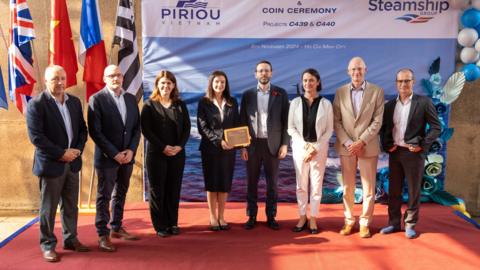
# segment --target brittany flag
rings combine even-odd
[[[52,0],[51,5],[50,39],[49,50],[49,65],[59,65],[63,67],[67,76],[66,87],[68,87],[76,85],[76,74],[78,70],[77,60],[74,45],[72,38],[72,33],[70,25],[69,15],[67,9],[66,0]]]
[[[26,0],[10,0],[10,41],[8,51],[9,87],[9,93],[11,100],[15,103],[17,108],[24,114],[25,114],[27,108],[26,104],[31,97],[36,80],[33,66],[32,47],[30,42],[35,38],[34,25],[27,4]]]
[[[84,72],[83,79],[86,84],[86,94],[87,102],[91,95],[102,89],[105,85],[103,81],[103,72],[107,64],[105,47],[101,27],[100,12],[97,0],[82,0],[82,7],[80,28],[79,53],[79,61],[84,67]]]

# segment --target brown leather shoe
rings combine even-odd
[[[60,261],[60,259],[58,255],[55,251],[56,250],[47,250],[42,252],[44,253],[42,254],[45,261],[50,262],[56,262]]]
[[[88,252],[92,250],[88,247],[82,244],[81,242],[77,241],[72,244],[66,245],[63,248],[63,249],[68,250],[72,250],[76,252]]]
[[[110,238],[107,236],[101,236],[99,239],[98,244],[99,242],[99,248],[101,251],[108,252],[115,252],[116,250],[115,246],[111,243]]]
[[[339,233],[342,235],[346,236],[351,234],[353,229],[353,225],[349,225],[345,224],[342,228]]]
[[[124,240],[139,240],[139,237],[136,236],[129,233],[122,227],[117,231],[113,231],[112,229],[110,236],[112,238],[116,238]]]
[[[362,238],[370,238],[371,236],[369,229],[369,227],[367,226],[360,226],[359,235]]]

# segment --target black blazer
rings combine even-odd
[[[165,115],[164,111],[161,107],[162,105],[158,102],[149,99],[144,104],[141,114],[141,123],[142,133],[149,143],[148,151],[151,152],[163,153],[164,148],[167,144],[164,139],[166,132],[169,132],[166,126],[167,115]],[[171,105],[175,113],[176,133],[178,137],[175,145],[181,146],[183,151],[190,135],[191,124],[188,110],[184,102],[181,100]]]
[[[64,171],[65,162],[60,160],[68,146],[68,138],[65,125],[60,112],[52,96],[44,91],[35,97],[28,103],[26,119],[29,137],[32,143],[35,147],[33,170],[34,175],[48,177],[56,177],[61,175]],[[66,103],[71,119],[73,137],[70,147],[83,151],[87,137],[87,128],[83,116],[80,100],[72,95],[66,94],[69,97]],[[78,172],[82,166],[82,162],[81,155],[70,163],[70,168],[72,172]]]
[[[94,164],[96,168],[113,168],[121,165],[113,159],[118,153],[127,149],[133,151],[134,155],[130,164],[133,164],[135,160],[135,155],[140,139],[140,127],[139,110],[135,96],[127,92],[124,96],[127,114],[126,119],[126,123],[124,124],[115,102],[108,89],[105,88],[90,97],[88,115],[89,134],[95,143]]]
[[[271,154],[277,157],[280,146],[289,144],[290,138],[287,132],[288,126],[288,118],[289,102],[287,93],[284,89],[271,84],[270,94],[268,104],[267,131],[268,129],[268,146]],[[254,139],[256,138],[258,107],[257,109],[257,89],[256,87],[243,92],[240,111],[240,121],[242,125],[248,125],[250,134],[250,136]],[[252,140],[251,145],[247,148],[251,151],[255,151],[255,140]]]
[[[441,124],[438,118],[436,110],[430,98],[424,96],[413,94],[411,106],[408,118],[407,126],[404,139],[405,143],[416,145],[422,147],[422,153],[426,155],[429,151],[431,145],[441,133]],[[380,136],[384,151],[387,151],[394,146],[393,131],[394,126],[393,119],[394,112],[397,101],[396,98],[387,102],[385,106],[382,126]],[[430,127],[426,134],[426,126],[428,123]]]
[[[224,117],[222,123],[220,116],[220,112],[217,106],[207,98],[203,98],[198,102],[197,119],[197,124],[198,130],[201,136],[201,140],[199,150],[211,153],[217,153],[222,151],[221,142],[224,137],[224,129],[239,127],[239,120],[238,105],[235,99],[232,98],[234,104],[230,105],[226,104],[224,108]]]

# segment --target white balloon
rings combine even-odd
[[[478,42],[475,43],[475,48],[479,53],[480,51],[480,39],[476,41]]]
[[[475,49],[475,48],[470,47],[466,47],[462,49],[460,54],[460,58],[463,63],[467,64],[476,62],[479,58],[479,54]]]
[[[452,8],[457,9],[464,9],[468,7],[469,5],[469,0],[449,0],[449,2]]]
[[[472,6],[475,8],[480,10],[480,0],[472,0]]]
[[[478,33],[475,29],[471,28],[465,28],[461,30],[458,35],[457,40],[459,44],[465,47],[473,47],[478,38]]]

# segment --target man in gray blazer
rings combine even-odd
[[[440,134],[441,130],[441,124],[438,118],[436,110],[430,98],[412,93],[415,80],[413,71],[409,69],[402,69],[397,73],[396,80],[398,97],[389,101],[385,106],[381,135],[381,139],[384,150],[389,153],[389,197],[388,201],[389,225],[379,232],[386,235],[400,230],[401,224],[402,187],[405,179],[408,187],[408,205],[404,215],[405,231],[405,236],[410,239],[417,237],[415,226],[418,222],[421,186],[424,172],[424,162],[431,145]],[[427,123],[430,127],[426,133]]]
[[[135,155],[140,139],[140,127],[139,110],[135,96],[122,90],[123,75],[118,66],[110,65],[105,68],[104,75],[104,81],[107,86],[90,98],[88,114],[89,133],[95,144],[94,163],[98,177],[98,183],[96,203],[96,219],[95,223],[99,237],[99,246],[102,251],[113,252],[115,248],[110,241],[110,237],[128,240],[137,240],[137,237],[127,232],[122,225],[124,206],[135,159]],[[111,200],[112,216],[110,219],[110,201]],[[110,223],[111,230],[106,226]]]
[[[375,197],[375,188],[378,156],[380,152],[380,146],[378,134],[382,124],[384,101],[384,92],[382,88],[365,80],[367,68],[365,63],[361,57],[353,57],[348,64],[348,72],[351,82],[337,89],[333,105],[334,117],[334,128],[336,135],[335,149],[340,157],[343,182],[343,195],[345,223],[340,232],[341,235],[350,235],[355,224],[355,218],[353,214],[355,186],[357,167],[359,167],[363,193],[363,209],[360,218],[360,237],[367,238],[371,236],[369,229],[373,216]]]
[[[81,154],[84,148],[87,137],[87,128],[83,116],[81,103],[78,98],[65,93],[66,74],[62,66],[48,66],[45,71],[45,81],[46,89],[28,103],[26,118],[29,138],[35,147],[33,174],[39,177],[40,185],[40,207],[39,211],[40,223],[40,245],[43,252],[43,258],[49,262],[58,262],[60,258],[55,250],[57,240],[54,232],[55,218],[58,204],[60,203],[60,212],[63,228],[63,249],[85,252],[91,250],[79,242],[77,238],[78,201],[79,183],[79,172],[82,166]]]
[[[241,103],[240,116],[242,124],[248,126],[250,134],[252,138],[250,146],[243,149],[241,153],[242,159],[247,161],[247,175],[248,179],[247,202],[247,214],[249,218],[245,225],[246,230],[253,229],[256,223],[256,218],[258,210],[257,202],[258,194],[257,190],[261,167],[263,165],[267,183],[266,206],[267,224],[271,229],[278,230],[280,226],[275,219],[277,208],[277,184],[279,165],[279,161],[285,157],[287,153],[287,148],[289,141],[289,136],[287,132],[289,103],[287,94],[285,90],[270,83],[272,75],[272,66],[270,62],[263,60],[256,65],[255,76],[258,81],[257,86],[244,92]]]

